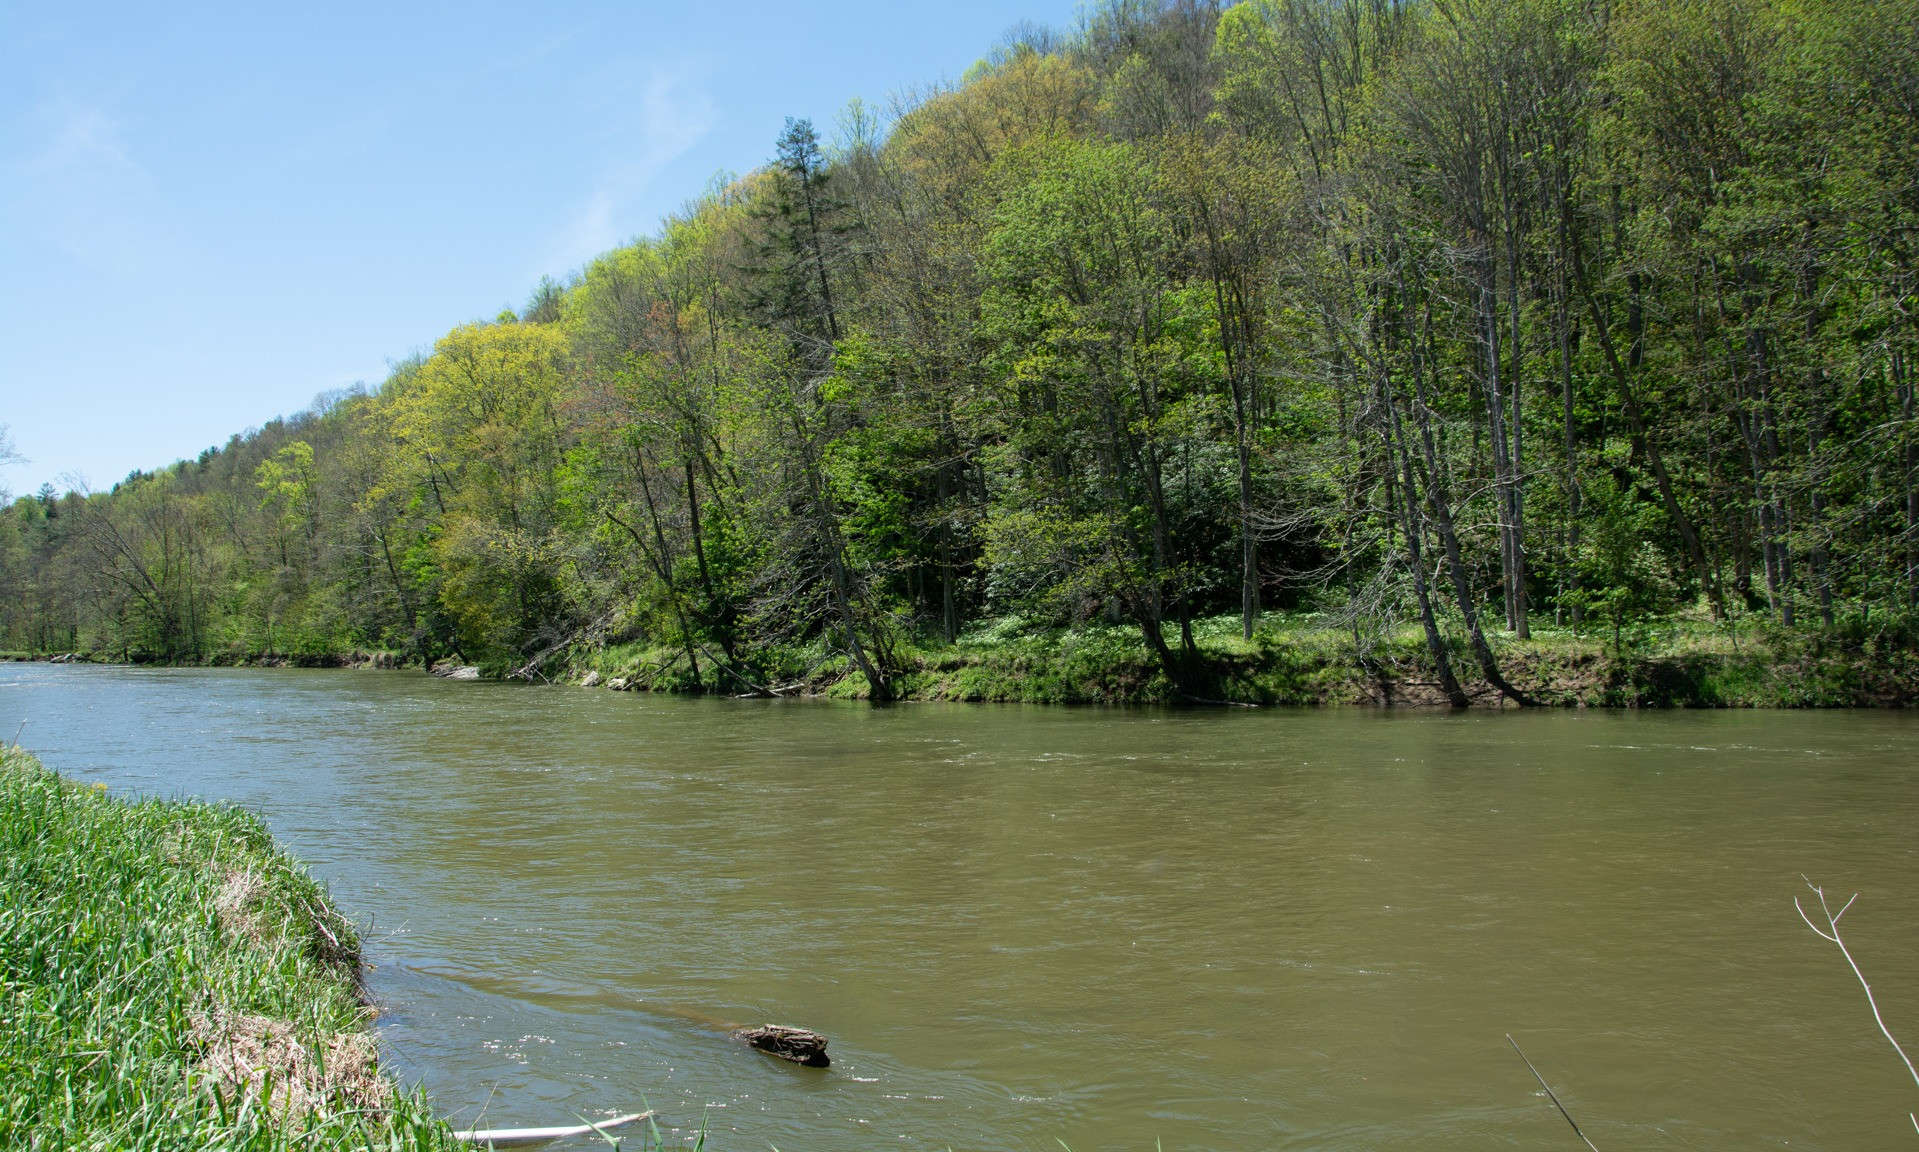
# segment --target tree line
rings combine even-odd
[[[1919,610],[1919,163],[1919,0],[1105,0],[1070,31],[1016,29],[959,83],[844,113],[825,139],[807,119],[789,121],[767,166],[695,200],[650,236],[537,288],[525,308],[455,329],[388,377],[107,491],[28,494],[0,517],[0,646],[38,650],[91,647],[162,659],[379,647],[536,673],[577,645],[639,638],[680,653],[694,685],[758,692],[783,653],[844,660],[884,700],[914,651],[1010,616],[1037,628],[1123,622],[1182,691],[1206,681],[1194,622],[1234,614],[1247,638],[1280,612],[1312,610],[1337,623],[1363,665],[1402,627],[1419,631],[1445,695],[1463,703],[1465,675],[1523,702],[1497,651],[1537,627],[1625,630],[1652,619],[1759,620],[1788,633],[1911,638]]]

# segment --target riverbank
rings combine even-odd
[[[986,622],[951,642],[903,642],[896,647],[895,696],[906,700],[1097,705],[1190,704],[1193,696],[1220,703],[1269,706],[1446,708],[1431,652],[1414,624],[1368,639],[1363,652],[1348,630],[1309,615],[1267,618],[1251,639],[1241,638],[1237,616],[1195,622],[1199,692],[1182,695],[1131,626],[1086,626],[1070,629],[1030,627],[1015,617]],[[1638,628],[1628,637],[1535,624],[1531,639],[1488,635],[1506,679],[1543,706],[1573,708],[1904,708],[1919,705],[1919,652],[1894,634],[1836,635],[1676,619]],[[769,691],[783,695],[865,700],[871,686],[844,656],[821,646],[775,650],[738,677],[723,675],[717,654],[643,642],[584,646],[560,652],[526,678],[620,690],[691,694]],[[421,668],[395,651],[300,654],[217,653],[170,663],[220,667]],[[1471,652],[1461,642],[1448,651],[1452,667],[1475,707],[1501,707],[1502,695],[1484,679]],[[447,660],[431,670],[454,679],[502,679],[509,670]],[[89,663],[114,662],[100,653],[0,653],[0,659]]]
[[[1577,708],[1751,708],[1910,707],[1919,702],[1919,652],[1872,637],[1848,640],[1680,622],[1615,645],[1602,635],[1536,626],[1531,639],[1490,638],[1505,677],[1543,706]],[[1132,628],[1030,629],[1003,619],[965,634],[952,644],[901,647],[895,695],[908,700],[1124,705],[1181,703],[1184,698]],[[1447,707],[1432,657],[1416,625],[1371,640],[1363,654],[1349,633],[1314,618],[1275,619],[1244,640],[1236,616],[1197,621],[1193,632],[1201,663],[1199,696],[1219,703],[1278,706]],[[710,656],[696,675],[684,650],[631,643],[574,651],[556,679],[615,689],[676,692],[728,690]],[[844,657],[817,649],[786,653],[761,683],[783,693],[858,700],[871,694],[867,681]],[[1453,669],[1476,707],[1500,707],[1502,695],[1482,677],[1471,653],[1462,643],[1448,653]]]
[[[220,651],[167,659],[142,654],[81,649],[46,651],[0,651],[0,661],[66,664],[156,664],[164,666],[306,668],[362,668],[397,669],[410,666],[404,653],[387,650],[353,650],[334,652],[273,653]]]
[[[403,1093],[379,1070],[369,1007],[360,994],[358,942],[352,925],[329,904],[325,890],[276,847],[259,819],[237,808],[155,800],[128,801],[67,782],[16,747],[0,749],[0,1095],[0,1147],[40,1150],[78,1147],[272,1149],[344,1147],[424,1151],[462,1148],[420,1095]]]

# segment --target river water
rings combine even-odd
[[[254,808],[364,924],[390,1065],[459,1123],[542,1124],[646,1105],[716,1149],[1448,1149],[1579,1146],[1504,1038],[1513,1033],[1599,1148],[1909,1147],[1919,1091],[1878,1029],[1843,956],[1798,920],[1801,872],[1858,900],[1841,924],[1895,1034],[1919,1050],[1919,716],[1886,713],[1390,714],[1359,710],[1191,712],[694,700],[584,690],[453,683],[407,673],[177,670],[0,665],[0,727],[68,776],[146,794],[226,799]],[[724,1023],[804,1024],[831,1036],[832,1069],[787,1066],[723,1039]]]

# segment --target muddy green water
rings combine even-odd
[[[1851,713],[1389,715],[1363,711],[1194,713],[716,701],[450,683],[405,673],[161,671],[0,665],[0,726],[68,775],[140,792],[228,799],[253,807],[364,922],[390,1062],[459,1122],[548,1123],[644,1103],[717,1149],[1154,1149],[1466,1149],[1579,1146],[1502,1037],[1514,1033],[1600,1148],[1908,1148],[1919,1091],[1877,1029],[1844,960],[1793,913],[1802,872],[1860,898],[1843,925],[1895,1033],[1919,1048],[1919,716]],[[724,1041],[712,1021],[802,1023],[830,1034],[835,1065],[824,1072],[788,1067]]]

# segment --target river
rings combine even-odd
[[[0,665],[0,727],[67,776],[140,793],[226,799],[255,809],[364,924],[389,1065],[458,1123],[536,1124],[649,1105],[680,1135],[719,1149],[1316,1149],[1578,1147],[1504,1036],[1513,1033],[1599,1148],[1905,1147],[1919,1096],[1837,948],[1812,935],[1792,908],[1804,874],[1858,900],[1841,924],[1895,1034],[1919,1050],[1919,717],[1897,713],[1419,714],[1364,711],[1158,711],[708,700],[448,682],[408,673],[184,670]],[[790,1067],[723,1039],[721,1023],[803,1024],[831,1036],[832,1069]]]

